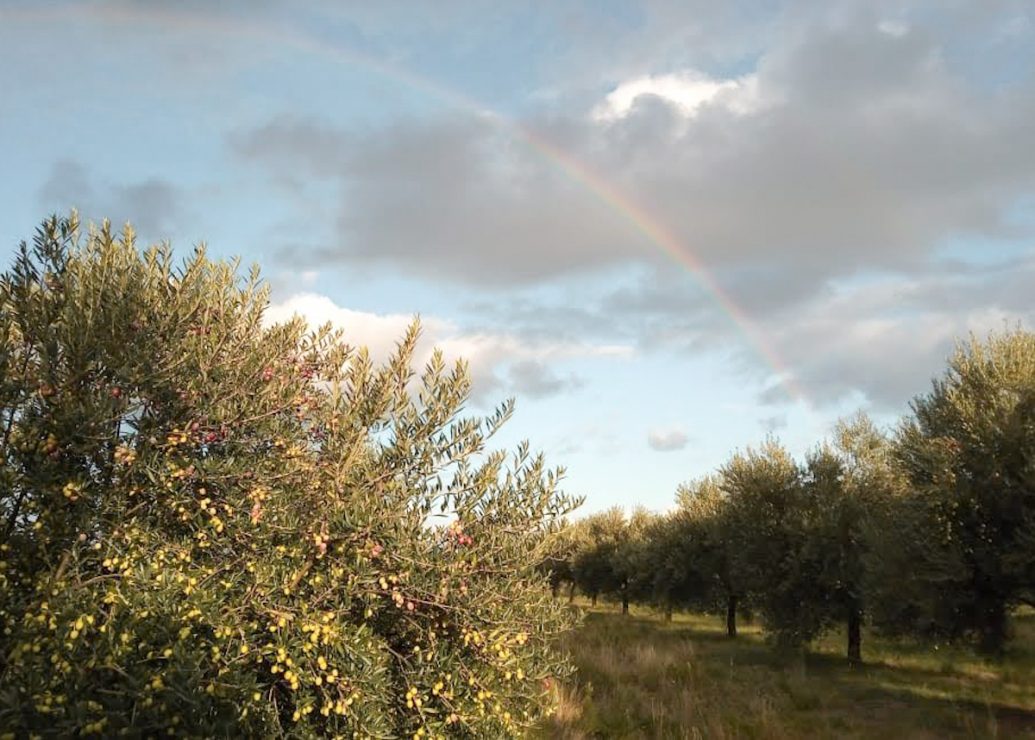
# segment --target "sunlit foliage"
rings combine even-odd
[[[557,490],[558,475],[523,445],[516,453],[486,452],[487,440],[511,412],[508,403],[486,420],[461,417],[470,384],[464,364],[448,367],[436,352],[418,376],[411,369],[419,330],[414,324],[383,366],[327,326],[311,332],[301,320],[270,326],[263,320],[268,294],[255,271],[244,277],[234,264],[210,261],[202,248],[180,264],[165,246],[138,250],[131,228],[114,235],[107,226],[82,235],[75,218],[48,220],[0,280],[0,523],[0,726],[16,733],[86,734],[406,737],[518,735],[550,709],[550,681],[568,670],[550,646],[571,619],[550,597],[544,576],[536,571],[554,523],[577,503]]]
[[[920,534],[902,545],[912,566],[895,610],[887,609],[891,625],[951,636],[974,636],[988,652],[1001,652],[1009,633],[1009,611],[1020,604],[1035,604],[1035,334],[1017,330],[991,335],[985,342],[974,338],[958,347],[945,373],[934,381],[931,391],[914,399],[912,416],[904,422],[897,443],[897,455],[914,495],[904,501],[898,518]]]

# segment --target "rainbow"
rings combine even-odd
[[[0,14],[20,19],[64,21],[75,11],[87,10],[89,16],[114,24],[143,23],[157,24],[162,28],[175,27],[186,30],[221,34],[268,44],[288,45],[298,50],[340,63],[362,67],[492,123],[536,152],[570,179],[575,181],[621,217],[637,232],[686,269],[726,315],[747,343],[768,366],[790,398],[803,403],[809,413],[813,407],[791,370],[754,324],[746,312],[719,283],[694,253],[654,214],[628,194],[621,191],[599,173],[525,126],[487,107],[458,91],[372,56],[293,29],[278,28],[251,20],[229,19],[178,10],[163,6],[144,11],[129,5],[84,8],[81,4],[70,7]]]
[[[584,186],[649,240],[686,269],[722,310],[748,343],[776,375],[780,383],[791,398],[800,401],[811,411],[811,403],[790,369],[755,326],[747,314],[697,258],[662,221],[655,217],[631,197],[618,191],[613,185],[581,162],[524,128],[517,130],[534,149],[541,152],[572,178]]]

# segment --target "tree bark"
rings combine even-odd
[[[597,595],[595,592],[591,597],[591,603],[593,607],[597,607]]]
[[[862,665],[861,648],[861,627],[862,617],[860,609],[854,605],[849,608],[847,631],[847,656],[849,664],[854,667]]]
[[[629,610],[629,600],[627,592],[623,590],[622,595],[622,615],[628,614]]]
[[[733,595],[729,595],[727,600],[726,623],[728,638],[735,638],[737,635],[736,615],[737,603],[737,597]]]
[[[558,596],[559,587],[559,583],[553,582],[551,585],[551,593],[553,598],[556,599]]]
[[[572,582],[569,587],[568,600],[568,604],[572,604],[574,600],[576,586],[574,582]]]
[[[667,602],[665,605],[664,616],[666,622],[671,622],[673,618],[673,608],[671,603]]]

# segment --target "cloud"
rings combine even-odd
[[[389,358],[415,317],[401,314],[381,314],[353,310],[336,305],[329,297],[312,293],[299,293],[279,302],[272,303],[264,314],[268,323],[277,323],[289,320],[296,315],[302,317],[314,328],[328,323],[343,331],[345,342],[356,347],[367,347],[374,362],[384,362]],[[451,323],[432,318],[423,318],[422,322],[425,335],[432,338],[448,335],[455,330]]]
[[[300,187],[298,170],[324,177],[340,176],[348,165],[348,160],[344,154],[346,139],[344,132],[316,121],[299,119],[286,116],[278,116],[265,124],[247,131],[234,131],[228,134],[227,141],[232,151],[245,160],[260,161],[283,175],[285,183]]]
[[[793,321],[776,318],[764,327],[808,394],[818,403],[837,401],[859,390],[879,410],[905,411],[907,400],[929,388],[930,379],[941,374],[956,342],[971,333],[981,336],[1018,324],[1035,328],[1035,310],[1030,301],[1030,286],[1035,278],[1035,259],[1026,257],[984,267],[973,265],[950,265],[939,271],[919,277],[889,276],[839,286],[798,308]]]
[[[652,76],[644,76],[622,82],[606,96],[604,100],[593,109],[590,116],[597,121],[611,121],[627,117],[641,97],[652,96],[671,104],[685,116],[691,117],[706,105],[718,105],[735,113],[746,114],[757,110],[761,104],[758,93],[758,80],[753,74],[733,79],[716,79],[695,70],[688,70],[680,73]]]
[[[761,426],[767,434],[771,434],[781,430],[787,428],[788,424],[788,419],[786,414],[777,414],[765,417],[760,420]]]
[[[299,256],[312,264],[365,263],[404,269],[411,274],[462,283],[501,285],[526,284],[629,260],[643,254],[643,240],[619,216],[541,152],[533,150],[491,120],[460,116],[429,122],[407,122],[374,132],[338,132],[331,146],[322,127],[312,122],[279,120],[255,130],[234,135],[230,143],[238,154],[272,169],[277,179],[303,179],[308,175],[333,177],[346,195],[337,215],[339,240]],[[294,249],[281,254],[297,259]],[[338,174],[325,174],[331,166]]]
[[[127,184],[116,184],[97,181],[80,162],[63,158],[55,163],[37,193],[41,206],[46,210],[62,213],[76,207],[84,219],[98,221],[107,218],[114,224],[119,225],[128,221],[132,223],[137,232],[147,238],[159,239],[166,238],[180,227],[184,214],[184,195],[178,187],[161,178],[151,178]]]
[[[230,137],[236,154],[277,177],[321,180],[339,198],[318,208],[335,211],[335,239],[292,259],[293,263],[363,265],[494,292],[496,333],[544,343],[585,340],[688,351],[731,352],[744,371],[765,378],[772,372],[736,323],[746,319],[821,405],[860,390],[876,404],[898,405],[940,365],[954,335],[1032,314],[1030,309],[993,288],[1000,277],[971,265],[945,268],[945,246],[959,242],[985,244],[990,254],[1035,237],[1035,222],[1022,217],[1035,193],[1035,153],[1028,133],[1035,110],[1035,76],[1023,67],[1005,83],[975,75],[967,61],[990,53],[990,28],[1028,35],[1024,12],[951,8],[938,21],[910,6],[887,18],[867,3],[843,2],[809,12],[797,5],[754,29],[740,56],[715,47],[712,69],[736,69],[736,74],[709,73],[703,60],[660,51],[638,67],[629,59],[606,65],[608,77],[590,97],[551,95],[518,121],[531,140],[499,118],[454,111],[429,120],[403,120],[373,129],[335,127],[315,118],[279,117]],[[616,274],[642,276],[567,308],[522,299],[522,290],[576,276],[604,284]],[[675,10],[650,7],[641,33],[668,40],[702,33]],[[564,380],[564,375],[544,376],[534,363],[493,377],[545,390]],[[674,260],[691,265],[739,309],[737,322]],[[475,351],[505,356],[495,339]],[[1002,45],[1020,43],[1004,31]]]
[[[322,177],[338,186],[336,240],[308,253],[310,262],[370,263],[424,277],[478,285],[515,286],[641,264],[662,266],[673,252],[722,276],[776,269],[791,293],[806,298],[829,279],[872,269],[918,269],[950,238],[974,235],[994,239],[1030,236],[1032,228],[1011,222],[1010,211],[1035,189],[1035,154],[1028,131],[1035,108],[1035,78],[992,93],[957,76],[945,59],[938,26],[894,36],[880,30],[877,21],[854,17],[833,24],[807,23],[758,58],[752,71],[735,78],[709,77],[693,69],[627,78],[587,107],[558,108],[520,121],[533,142],[498,118],[452,113],[433,120],[405,120],[375,129],[338,129],[315,120],[280,118],[231,138],[235,152],[283,177]]]
[[[477,401],[498,401],[503,394],[515,394],[525,398],[542,398],[578,389],[583,381],[573,373],[561,374],[557,366],[574,359],[595,358],[622,358],[632,353],[628,346],[552,341],[530,342],[509,334],[465,330],[453,322],[435,317],[421,317],[423,340],[414,359],[416,368],[424,367],[434,348],[440,349],[447,361],[465,360],[472,378],[472,397]],[[354,347],[367,347],[374,362],[383,362],[391,356],[414,317],[400,314],[381,314],[354,310],[338,306],[329,297],[312,293],[300,293],[271,305],[266,312],[266,320],[271,323],[288,320],[294,316],[302,316],[313,327],[329,323],[343,331],[345,341]]]
[[[685,432],[679,427],[668,427],[666,428],[658,428],[652,429],[648,432],[647,439],[648,446],[655,451],[664,452],[668,452],[681,450],[685,448],[689,442],[689,438]]]
[[[1030,287],[1035,281],[1035,257],[1022,256],[994,261],[942,261],[929,265],[923,273],[892,272],[830,281],[808,296],[795,296],[777,279],[746,280],[732,291],[733,300],[756,316],[750,338],[725,311],[717,310],[714,301],[689,275],[674,273],[645,273],[641,279],[568,307],[522,301],[498,302],[494,310],[478,309],[485,318],[508,323],[518,334],[544,341],[572,335],[628,343],[644,354],[664,351],[696,356],[720,354],[735,373],[767,387],[758,398],[765,404],[781,405],[788,399],[769,358],[763,356],[755,338],[784,365],[813,405],[822,408],[860,397],[877,412],[902,412],[911,397],[927,389],[931,377],[941,373],[956,340],[972,332],[982,335],[1015,323],[1035,328],[1035,310],[1030,299]],[[784,414],[776,411],[763,423],[778,427]]]
[[[540,398],[556,394],[568,390],[577,389],[583,385],[583,381],[575,373],[564,376],[559,375],[541,361],[529,359],[512,363],[509,369],[509,378],[512,386],[518,394],[534,398]]]
[[[878,23],[877,27],[879,31],[894,37],[900,37],[905,35],[909,32],[909,28],[907,24],[901,21],[895,20],[886,20]]]

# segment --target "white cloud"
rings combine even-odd
[[[346,340],[350,345],[367,347],[374,361],[383,361],[388,358],[412,321],[412,316],[401,314],[379,314],[353,310],[336,305],[329,297],[313,293],[298,293],[281,302],[272,304],[267,310],[265,317],[270,324],[289,320],[296,315],[303,317],[313,328],[329,323],[343,330]],[[426,336],[434,338],[450,333],[453,329],[452,324],[433,318],[423,318],[422,322]]]
[[[886,20],[880,22],[877,27],[879,31],[891,37],[900,38],[906,35],[909,31],[909,26],[904,22],[897,20]]]
[[[1035,318],[1023,286],[1030,285],[1035,263],[1022,261],[982,272],[971,267],[971,273],[940,275],[917,278],[891,276],[861,283],[833,285],[824,293],[796,309],[794,321],[774,316],[765,328],[783,357],[797,372],[799,382],[815,402],[828,403],[861,391],[870,402],[883,409],[903,410],[909,398],[928,389],[929,379],[941,373],[956,341],[972,333],[978,336],[1019,324],[1030,327]]]
[[[422,366],[437,346],[448,362],[467,360],[473,383],[472,395],[477,398],[514,392],[534,397],[540,397],[578,387],[581,381],[574,375],[555,375],[553,367],[565,361],[583,358],[622,358],[630,355],[633,351],[628,345],[551,341],[529,341],[511,334],[466,331],[453,322],[436,317],[421,317],[423,340],[414,359],[416,367]],[[374,362],[388,359],[412,320],[412,316],[401,314],[380,314],[353,310],[339,306],[329,297],[313,293],[299,293],[269,307],[266,313],[267,324],[285,321],[296,315],[304,317],[312,328],[328,323],[343,330],[345,339],[350,345],[367,347]]]
[[[689,441],[689,437],[680,427],[652,428],[648,433],[647,440],[649,447],[654,450],[662,452],[677,451],[685,448]]]
[[[638,77],[619,84],[592,112],[592,117],[599,121],[611,121],[623,118],[630,113],[641,96],[654,96],[664,100],[688,117],[693,117],[704,105],[717,105],[738,114],[748,114],[759,108],[761,104],[756,75],[747,75],[732,79],[716,79],[695,71],[686,71],[675,74]]]

